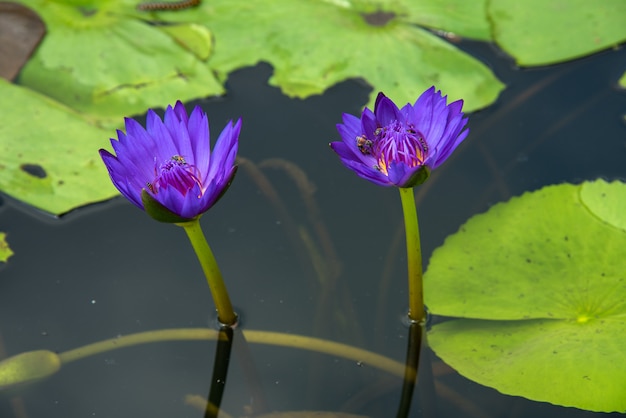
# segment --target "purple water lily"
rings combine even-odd
[[[145,130],[136,120],[129,118],[125,118],[126,133],[117,130],[118,140],[111,139],[111,143],[116,155],[101,149],[100,154],[107,168],[113,184],[133,204],[154,216],[151,211],[146,209],[145,201],[156,202],[156,206],[184,220],[190,220],[198,217],[214,205],[227,189],[236,171],[235,159],[238,148],[238,138],[241,127],[241,118],[234,124],[230,121],[220,134],[212,153],[210,147],[209,125],[207,115],[197,106],[189,116],[179,100],[174,107],[167,106],[163,122],[153,110],[148,111]]]
[[[409,104],[400,109],[382,93],[378,94],[373,112],[367,108],[362,112],[361,118],[348,114],[343,114],[343,123],[336,126],[343,142],[334,142],[329,145],[339,156],[343,164],[361,177],[379,185],[409,188],[424,182],[431,171],[443,163],[467,136],[470,130],[463,130],[467,122],[462,111],[462,99],[447,105],[447,96],[442,97],[440,92],[433,86],[424,92],[413,105]]]

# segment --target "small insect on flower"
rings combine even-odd
[[[447,98],[433,86],[424,92],[413,105],[407,104],[400,109],[382,93],[378,94],[373,112],[366,107],[360,117],[347,114],[343,114],[343,123],[336,125],[342,141],[330,143],[331,148],[338,154],[343,164],[352,170],[359,176],[379,185],[409,188],[422,183],[428,178],[430,171],[441,165],[467,136],[469,131],[465,128],[467,121],[462,111],[463,100],[447,104]]]
[[[372,141],[367,139],[368,138],[362,135],[356,138],[356,141],[358,149],[364,154],[370,154],[372,143]]]

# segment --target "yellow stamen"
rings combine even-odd
[[[388,175],[388,171],[386,162],[382,159],[382,158],[378,160],[378,167],[377,165],[378,170],[382,172],[383,174]]]

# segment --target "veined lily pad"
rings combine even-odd
[[[494,206],[487,213],[474,216],[434,252],[425,276],[426,303],[433,314],[465,318],[434,326],[429,335],[429,342],[438,355],[466,377],[509,394],[596,411],[626,411],[626,321],[626,232],[624,228],[626,184],[600,180],[576,185],[550,186]]]
[[[439,28],[485,38],[489,35],[483,2],[475,2],[474,13],[467,13],[467,18],[458,19],[469,7],[457,1],[451,1],[447,6],[431,1],[425,3],[407,0],[351,1],[246,0],[213,0],[204,2],[196,8],[177,12],[151,13],[153,19],[169,22],[193,22],[206,25],[215,35],[215,52],[209,61],[209,66],[216,71],[222,80],[233,70],[265,61],[272,64],[275,71],[269,83],[281,88],[288,96],[302,98],[321,93],[338,82],[351,78],[362,78],[374,87],[376,91],[381,90],[398,103],[414,102],[421,92],[434,84],[450,96],[451,100],[464,98],[466,111],[485,107],[496,99],[503,86],[486,66],[450,43],[415,25],[438,26],[455,20],[459,23],[450,28]]]
[[[10,247],[9,246],[6,240],[6,233],[2,232],[0,232],[0,262],[7,262],[10,257],[14,254]]]
[[[204,62],[199,57],[206,58],[211,52],[210,35],[206,29],[188,25],[182,28],[159,28],[132,16],[135,7],[127,1],[89,2],[60,2],[37,0],[23,1],[40,13],[49,29],[48,34],[35,54],[23,69],[18,83],[45,94],[74,109],[87,114],[105,124],[119,125],[122,117],[145,113],[148,108],[163,107],[178,100],[186,101],[223,93],[224,89]]]
[[[503,49],[514,57],[519,65],[528,66],[553,64],[577,58],[612,47],[626,41],[626,3],[622,0],[605,0],[594,2],[586,0],[524,0],[491,0],[487,9],[494,28],[493,33],[494,39]]]
[[[113,132],[97,128],[89,124],[79,115],[51,100],[27,89],[0,80],[0,113],[4,119],[0,127],[0,190],[32,205],[55,214],[62,214],[77,206],[91,202],[107,199],[117,194],[98,155],[97,150],[102,147],[108,147],[108,139]],[[25,122],[24,113],[29,117]]]
[[[487,1],[483,0],[472,1],[462,0],[420,0],[418,1],[407,1],[407,11],[410,17],[410,20],[420,25],[442,31],[444,35],[459,36],[479,40],[488,41],[492,41],[491,26],[486,14],[487,6]]]

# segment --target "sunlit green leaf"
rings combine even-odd
[[[626,273],[626,235],[623,230],[613,227],[590,212],[580,198],[581,185],[559,185],[545,188],[494,206],[487,213],[476,216],[462,226],[459,232],[447,238],[444,245],[434,252],[425,275],[425,289],[428,307],[435,313],[449,316],[490,319],[573,318],[583,314],[594,315],[616,307],[626,309],[626,294],[609,292]],[[604,182],[586,183],[585,188],[601,187]],[[623,193],[614,198],[624,202],[626,197]]]
[[[269,84],[278,86],[289,96],[302,98],[321,93],[338,82],[351,78],[361,78],[399,103],[414,102],[421,92],[434,84],[453,99],[464,98],[467,110],[485,107],[496,99],[503,86],[485,65],[429,31],[419,28],[416,24],[438,26],[463,14],[468,6],[450,1],[448,9],[431,1],[422,5],[416,1],[331,1],[276,0],[270,3],[264,0],[214,0],[204,2],[197,8],[176,13],[164,12],[154,15],[166,21],[193,22],[207,25],[215,36],[215,54],[209,59],[209,64],[223,80],[233,70],[265,61],[273,64],[274,72]],[[476,3],[478,13],[470,14],[452,29],[440,28],[486,37],[486,21],[482,3]],[[440,19],[434,17],[438,12],[449,13]],[[420,22],[420,10],[424,11],[424,22]]]
[[[493,36],[498,45],[515,58],[518,64],[523,66],[552,64],[577,58],[615,46],[626,41],[626,2],[622,0],[602,0],[598,1],[578,0],[524,0],[493,0],[489,2],[488,13],[493,24]]]
[[[97,128],[87,123],[77,114],[53,101],[22,87],[16,86],[0,79],[0,112],[2,119],[0,126],[0,190],[25,202],[55,214],[60,214],[80,205],[109,198],[117,193],[110,181],[104,165],[100,159],[97,150],[102,147],[108,147],[108,139],[114,132]]]
[[[0,232],[0,262],[7,262],[8,259],[14,254],[6,240],[6,233],[2,232]]]
[[[492,40],[490,23],[487,18],[487,0],[481,0],[472,1],[462,0],[421,0],[411,2],[408,11],[410,15],[410,19],[420,25],[448,32],[453,35],[487,41]]]
[[[203,61],[207,60],[211,54],[213,49],[213,41],[211,32],[204,26],[192,23],[187,24],[183,24],[159,26],[159,28],[173,38],[178,44],[192,53],[199,59]]]
[[[603,221],[609,224],[626,231],[626,184],[618,181],[610,183],[601,180],[593,183],[586,183],[581,186],[580,195],[582,203],[587,206],[590,212]]]
[[[463,319],[450,321],[433,327],[428,336],[429,344],[444,361],[468,378],[484,385],[492,387],[503,393],[555,404],[602,412],[626,411],[626,350],[626,319],[614,316],[583,323],[564,319],[558,320],[496,321]]]
[[[599,180],[576,185],[550,186],[494,206],[488,212],[473,217],[433,253],[424,280],[426,303],[433,314],[467,318],[434,326],[429,340],[436,353],[466,377],[504,392],[543,401],[597,411],[626,411],[626,350],[626,237],[625,222],[626,184]]]
[[[210,36],[205,28],[201,30],[187,26],[183,28],[166,30],[150,24],[133,16],[134,11],[126,1],[93,2],[89,5],[73,6],[66,3],[37,0],[29,0],[30,5],[42,15],[48,27],[48,34],[34,56],[24,68],[19,80],[21,84],[45,94],[72,108],[115,125],[125,116],[145,113],[148,108],[163,107],[178,100],[184,101],[223,93],[223,88],[211,71],[195,54],[205,57],[210,53]],[[122,13],[120,8],[129,12]]]

